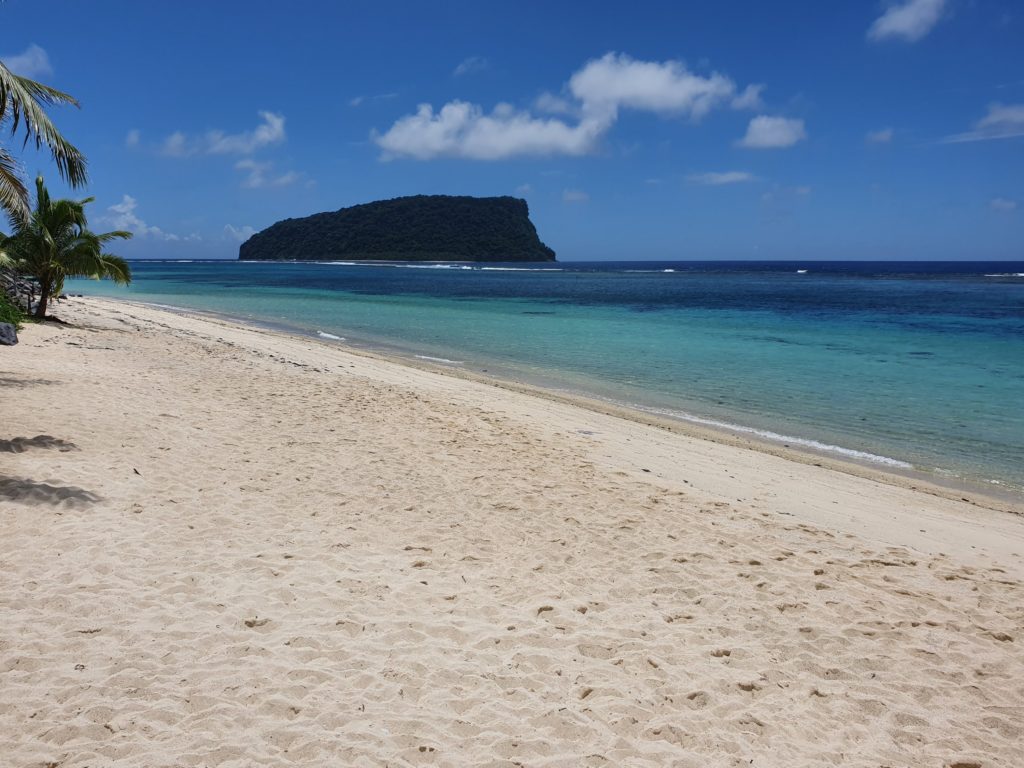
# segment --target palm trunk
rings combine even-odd
[[[45,319],[47,310],[48,300],[48,296],[44,291],[41,295],[36,307],[34,315],[37,319]]]
[[[40,292],[39,299],[34,312],[34,317],[41,320],[46,318],[48,303],[52,289],[48,281],[44,280],[39,280],[39,288]]]

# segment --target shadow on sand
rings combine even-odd
[[[0,439],[0,452],[13,453],[22,453],[31,449],[56,449],[62,452],[77,450],[77,446],[72,442],[48,435],[38,435],[32,438],[16,437],[12,439]]]
[[[62,505],[74,508],[87,506],[101,500],[100,496],[76,486],[48,484],[22,478],[0,478],[0,500],[7,500],[28,505]]]
[[[16,378],[4,376],[0,376],[0,389],[7,388],[25,388],[36,385],[54,385],[62,383],[61,381],[37,378],[33,379],[29,378]]]

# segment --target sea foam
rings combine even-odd
[[[418,359],[452,365],[461,365],[465,362],[463,361],[452,360],[444,358],[421,355],[417,355],[414,356]]]
[[[907,462],[889,457],[821,442],[816,440],[791,436],[767,430],[744,426],[698,416],[684,412],[665,409],[641,408],[643,410],[697,424],[726,430],[736,433],[748,434],[777,443],[792,444],[829,454],[833,454],[856,460],[869,462],[902,469],[913,469],[913,465]]]

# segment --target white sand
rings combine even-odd
[[[658,428],[558,401],[346,351],[343,347],[150,308],[89,298],[60,307],[77,328],[28,327],[19,346],[0,353],[0,765],[21,766],[729,766],[1024,766],[1024,518],[972,496],[974,504],[910,489],[908,481],[851,473]]]

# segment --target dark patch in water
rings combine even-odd
[[[925,351],[912,351],[907,353],[908,356],[921,358],[934,357],[934,353]]]
[[[524,311],[520,314],[527,315],[554,315],[557,314],[553,311]]]

